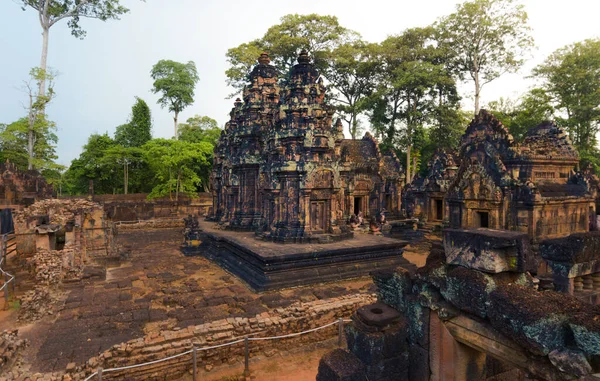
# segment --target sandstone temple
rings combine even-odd
[[[579,156],[565,132],[551,122],[545,122],[529,131],[522,143],[516,143],[506,128],[491,114],[483,109],[466,129],[458,153],[437,152],[430,163],[428,175],[417,179],[406,188],[404,209],[409,216],[431,221],[444,222],[454,228],[486,228],[526,232],[535,243],[546,238],[556,238],[597,229],[596,200],[598,194],[597,179],[588,172],[574,172],[579,163]]]
[[[307,51],[302,51],[287,80],[281,85],[276,68],[271,65],[268,55],[263,53],[249,76],[250,83],[243,89],[243,101],[238,99],[215,150],[212,178],[214,219],[233,230],[255,230],[268,239],[286,242],[306,242],[324,235],[334,238],[342,238],[353,235],[346,229],[346,222],[351,215],[360,215],[369,218],[384,210],[391,215],[399,214],[401,206],[401,194],[404,177],[400,162],[393,153],[381,153],[374,138],[368,132],[362,140],[344,139],[341,120],[333,121],[334,109],[325,102],[327,90]]]

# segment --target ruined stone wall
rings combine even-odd
[[[148,200],[146,194],[117,194],[93,195],[92,200],[103,205],[106,214],[113,222],[147,220],[154,219],[184,217],[190,214],[194,215],[207,216],[212,208],[212,195],[207,192],[203,192],[192,198],[186,195],[180,195],[178,201],[163,198]],[[76,196],[78,197],[61,197],[61,199],[83,199],[84,197]]]
[[[84,366],[70,367],[70,371],[89,374],[101,367],[105,369],[149,362],[187,351],[194,345],[199,348],[212,346],[233,341],[245,336],[258,337],[278,336],[300,332],[330,323],[340,318],[348,318],[359,306],[371,303],[375,300],[374,294],[356,294],[306,303],[296,303],[290,306],[263,313],[253,318],[233,317],[177,330],[166,330],[116,345],[88,361]],[[175,359],[148,366],[117,372],[108,372],[103,375],[104,380],[126,379],[131,380],[162,380],[176,378],[191,368],[191,355],[186,355]],[[336,336],[338,332],[337,324],[322,330],[291,338],[273,340],[253,341],[249,343],[250,357],[267,352],[271,355],[278,350],[284,350],[301,345],[322,341]],[[198,368],[209,370],[218,365],[244,361],[244,344],[240,343],[207,351],[198,351]]]

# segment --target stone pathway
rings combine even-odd
[[[44,331],[33,329],[28,332],[41,342],[37,351],[30,360],[33,365],[32,371],[63,371],[69,362],[81,363],[116,344],[162,329],[201,324],[231,316],[252,317],[269,309],[287,306],[297,300],[309,301],[360,292],[373,292],[374,288],[370,278],[257,294],[236,278],[202,257],[184,257],[178,250],[181,239],[180,229],[163,229],[159,230],[127,232],[119,235],[120,244],[131,248],[131,257],[119,267],[107,270],[107,280],[69,286],[64,306],[52,324],[42,324]]]

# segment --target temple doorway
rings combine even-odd
[[[489,228],[489,213],[487,212],[476,212],[476,217],[475,226],[481,228]]]
[[[311,201],[311,230],[314,232],[324,232],[327,226],[326,209],[326,201]]]
[[[357,215],[361,212],[363,212],[363,197],[354,197],[354,214]]]
[[[437,199],[435,201],[435,219],[438,220],[443,220],[443,200]]]

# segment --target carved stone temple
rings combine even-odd
[[[409,216],[423,219],[445,221],[451,228],[486,228],[526,232],[534,243],[547,238],[556,238],[597,229],[596,214],[597,181],[590,173],[575,171],[579,162],[579,155],[564,131],[551,122],[545,122],[528,131],[522,143],[516,143],[506,128],[489,112],[482,110],[472,121],[462,138],[459,154],[437,153],[432,160],[428,176],[417,180],[408,186],[405,196],[405,210]]]
[[[274,241],[287,242],[315,242],[316,238],[326,236],[331,240],[351,237],[352,233],[346,227],[346,222],[352,214],[370,217],[385,209],[388,214],[398,214],[400,210],[403,173],[400,163],[393,153],[381,154],[374,139],[369,133],[361,140],[344,139],[341,121],[333,122],[334,109],[326,101],[327,89],[306,51],[302,51],[287,80],[281,85],[276,68],[271,65],[267,54],[263,53],[249,76],[250,83],[243,89],[243,101],[237,100],[215,150],[213,171],[211,176],[213,193],[213,219],[233,230],[253,230]]]

